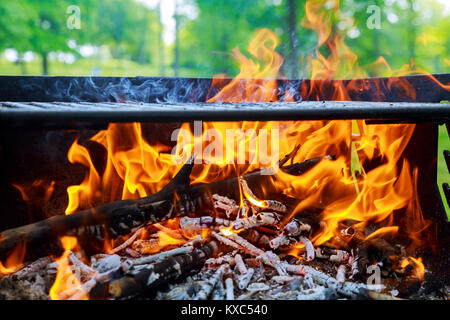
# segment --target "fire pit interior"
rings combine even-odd
[[[23,89],[3,94],[2,113],[1,156],[5,167],[0,204],[2,209],[0,246],[2,258],[0,295],[8,299],[112,299],[125,298],[170,299],[398,299],[403,298],[448,299],[448,223],[436,183],[437,124],[448,119],[448,105],[433,103],[399,103],[298,101],[263,104],[209,104],[199,99],[212,94],[211,90],[196,79],[164,79],[166,96],[173,96],[177,83],[192,84],[179,101],[152,103],[162,97],[148,96],[146,101],[127,100],[112,103],[121,92],[116,90],[109,100],[95,94],[104,79],[96,79],[99,86],[83,91],[88,98],[69,101],[47,94],[38,97],[32,86],[47,78],[19,78],[2,79],[7,83],[20,82]],[[428,102],[436,102],[434,94],[448,95],[446,90],[430,86]],[[155,79],[115,79],[122,89],[124,82],[158,83]],[[410,77],[410,83],[430,84],[430,77]],[[284,82],[299,91],[310,82]],[[59,86],[75,79],[52,79],[49,84]],[[281,86],[277,93],[285,98],[288,91]],[[215,92],[223,92],[233,81],[229,81]],[[344,82],[330,82],[328,87],[335,88]],[[22,102],[29,96],[42,102]],[[383,84],[390,79],[371,79]],[[230,112],[226,121],[220,121],[226,112]]]

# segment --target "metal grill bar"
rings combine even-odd
[[[66,122],[128,122],[139,121],[152,122],[201,120],[208,121],[275,120],[311,120],[334,119],[360,119],[391,120],[415,122],[447,122],[450,118],[450,103],[398,103],[372,102],[304,101],[302,102],[244,103],[158,103],[116,103],[60,102],[54,103],[32,102],[0,102],[0,120],[5,124],[9,125],[26,122],[40,122],[44,121],[57,123]]]

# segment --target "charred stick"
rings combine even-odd
[[[240,290],[244,290],[247,287],[251,280],[254,273],[255,273],[255,269],[251,268],[250,267],[247,271],[247,273],[240,275],[237,276],[238,287]]]
[[[315,254],[314,247],[312,243],[307,237],[301,236],[299,237],[300,241],[305,245],[306,251],[306,259],[307,261],[311,261],[314,260],[315,256]]]
[[[165,259],[176,255],[192,253],[193,249],[192,247],[181,247],[175,249],[166,251],[156,254],[149,256],[144,257],[133,260],[127,260],[127,262],[123,264],[123,269],[127,270],[133,266],[138,265],[148,264],[152,263],[159,262]]]
[[[161,262],[144,267],[134,274],[127,274],[116,280],[111,281],[107,285],[95,288],[91,291],[95,293],[94,297],[99,298],[104,298],[110,296],[117,298],[121,297],[134,296],[153,290],[164,284],[178,279],[184,276],[194,270],[202,267],[207,259],[214,256],[218,251],[218,245],[214,240],[199,248],[195,248],[192,252],[170,257]]]
[[[198,300],[205,300],[208,298],[212,291],[218,281],[221,281],[223,275],[227,268],[229,268],[230,267],[226,264],[222,264],[216,271],[213,275],[206,280],[201,289],[197,294],[195,298],[193,299]]]
[[[120,245],[110,251],[109,254],[114,254],[124,249],[133,243],[138,236],[142,233],[143,228],[139,228],[137,231],[136,230],[132,236],[131,236],[125,241]]]
[[[278,214],[271,212],[261,212],[248,218],[237,219],[233,224],[233,228],[236,230],[243,229],[248,229],[268,225],[275,226],[280,224],[280,217]]]
[[[246,274],[248,272],[247,267],[246,267],[241,255],[240,254],[236,254],[235,257],[236,268],[238,269],[241,274]]]

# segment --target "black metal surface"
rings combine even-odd
[[[55,77],[33,76],[0,76],[0,101],[39,101],[44,102],[61,101],[72,102],[76,101],[95,102],[119,102],[123,101],[144,102],[204,102],[209,98],[213,96],[231,80],[225,79],[215,83],[212,88],[212,79],[204,78],[171,78],[149,77]],[[450,92],[448,88],[450,84],[450,74],[438,74],[432,76],[424,75],[382,78],[376,78],[345,80],[316,80],[312,81],[307,79],[293,80],[278,80],[278,96],[281,100],[287,90],[296,101],[305,100],[335,100],[337,94],[344,86],[347,90],[349,100],[356,101],[413,102],[439,102],[443,100],[450,100]],[[405,82],[414,90],[414,94],[406,93]],[[447,90],[441,85],[447,85]]]
[[[450,117],[450,104],[436,103],[392,103],[372,102],[304,101],[302,102],[243,103],[226,103],[222,104],[210,103],[161,103],[157,104],[143,103],[136,104],[126,103],[67,103],[63,102],[53,103],[34,102],[30,103],[0,102],[0,121],[3,126],[26,126],[31,124],[72,123],[77,122],[86,123],[129,122],[137,121],[152,122],[190,121],[197,120],[209,121],[276,120],[310,120],[333,119],[366,119],[391,120],[417,122],[447,121]]]

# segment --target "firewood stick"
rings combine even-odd
[[[261,204],[261,209],[273,210],[279,212],[284,213],[288,210],[287,209],[285,205],[275,200],[260,200]],[[248,185],[245,179],[241,177],[239,180],[240,183],[244,192],[250,196],[255,200],[257,199],[253,192]]]
[[[148,264],[152,263],[159,262],[167,258],[177,255],[186,254],[192,252],[193,248],[194,247],[181,247],[162,252],[152,255],[140,258],[133,260],[127,260],[123,265],[123,269],[127,270],[133,266],[138,265]]]
[[[338,281],[341,283],[345,282],[346,266],[345,264],[341,264],[338,268],[337,270],[336,279]]]
[[[191,271],[202,267],[207,259],[214,256],[219,251],[218,246],[216,241],[211,241],[199,248],[196,248],[191,252],[180,255],[169,257],[161,262],[144,267],[134,274],[126,274],[120,278],[101,285],[94,288],[91,292],[93,298],[105,298],[109,296],[116,298],[131,296],[136,296],[155,289],[164,284],[181,278]]]
[[[74,233],[88,226],[107,226],[106,230],[114,235],[124,235],[131,232],[132,228],[140,226],[146,223],[156,223],[179,216],[183,216],[205,206],[214,207],[210,194],[227,194],[236,198],[239,198],[238,178],[231,178],[211,183],[189,186],[189,177],[193,164],[193,160],[185,164],[173,179],[160,191],[150,196],[138,199],[116,201],[68,215],[55,216],[48,219],[20,227],[0,232],[0,258],[8,253],[19,244],[24,243],[28,245],[47,245],[49,241],[54,241],[59,237],[66,234]],[[249,185],[268,185],[266,192],[270,194],[279,194],[281,190],[277,187],[275,175],[261,175],[260,169],[242,176]],[[326,157],[321,157],[279,168],[292,175],[300,175],[312,168]],[[180,201],[174,201],[175,192],[181,197]]]
[[[258,256],[260,255],[264,255],[265,253],[264,251],[256,247],[252,244],[237,234],[235,233],[233,233],[229,235],[229,239],[230,239],[242,247],[246,250],[250,252],[254,255]]]
[[[249,268],[247,271],[247,273],[240,275],[237,277],[238,283],[238,287],[240,290],[244,290],[248,285],[250,282],[252,278],[254,273],[255,273],[255,269],[253,268]]]
[[[234,300],[234,286],[233,279],[231,275],[227,275],[225,279],[226,296],[226,300]]]
[[[290,242],[289,238],[286,235],[282,234],[270,240],[269,244],[272,249],[276,249],[281,246],[288,245]]]
[[[242,229],[248,229],[268,225],[277,226],[280,222],[280,218],[278,214],[271,212],[261,212],[248,218],[238,219],[233,223],[233,229],[237,230]]]
[[[307,259],[305,260],[310,261],[314,260],[315,256],[314,246],[313,245],[309,239],[306,237],[302,236],[298,239],[305,245],[307,257]]]
[[[129,238],[120,245],[108,252],[108,254],[114,254],[124,249],[133,243],[138,236],[140,235],[143,230],[143,228],[140,228],[133,233]]]
[[[245,251],[245,248],[242,246],[226,237],[219,234],[215,232],[212,232],[212,236],[222,243],[226,245],[236,249]]]
[[[246,274],[248,271],[243,260],[241,255],[240,254],[236,254],[235,257],[236,268],[238,269],[241,274]]]
[[[154,223],[169,219],[179,214],[180,210],[172,201],[175,190],[177,185],[188,185],[189,177],[193,164],[189,163],[182,167],[182,168],[174,178],[164,189],[150,196],[143,198],[131,200],[121,200],[105,204],[94,208],[81,211],[73,214],[61,216],[55,216],[42,221],[16,228],[7,230],[0,233],[0,257],[21,243],[30,244],[41,244],[53,240],[65,234],[76,233],[88,226],[99,225],[107,225],[110,233],[115,234],[125,234],[130,232],[133,227],[147,223]],[[182,208],[182,204],[178,203],[178,206]]]
[[[286,263],[284,263],[284,266],[287,272],[292,273],[298,275],[305,275],[305,271],[302,265],[293,265]]]
[[[205,263],[205,266],[208,268],[214,268],[223,264],[235,265],[235,257],[234,255],[236,254],[237,250],[236,250],[232,252],[216,258],[212,258],[208,259]]]
[[[53,262],[52,258],[48,256],[40,258],[39,259],[26,266],[19,270],[14,273],[13,276],[14,277],[20,280],[24,279],[44,268],[48,265]]]
[[[96,272],[97,271],[88,266],[83,262],[72,252],[70,252],[68,256],[70,261],[72,264],[73,265],[79,268],[82,273],[89,275],[95,274]]]
[[[207,280],[203,285],[200,291],[199,291],[194,299],[197,300],[206,300],[211,293],[216,284],[222,277],[225,271],[229,266],[225,264],[222,264],[216,271],[212,276],[207,279]]]
[[[367,294],[366,290],[374,290],[383,288],[385,286],[379,285],[380,286],[372,285],[368,285],[359,283],[349,282],[346,281],[341,283],[336,279],[321,272],[311,267],[304,265],[303,267],[306,273],[310,275],[314,281],[321,285],[327,286],[336,290],[340,294],[347,297],[355,299],[356,298],[367,298]]]

